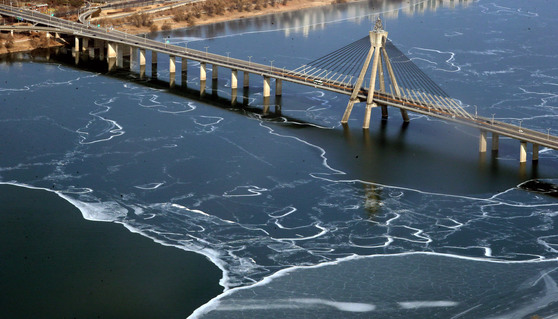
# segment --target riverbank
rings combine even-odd
[[[233,10],[229,10],[220,15],[214,14],[201,13],[199,17],[193,17],[189,20],[185,20],[177,19],[173,14],[178,12],[172,10],[162,11],[154,15],[147,25],[138,26],[124,20],[123,15],[129,16],[134,13],[140,13],[146,10],[153,9],[153,6],[145,7],[139,7],[132,10],[119,9],[113,10],[104,10],[96,21],[102,21],[106,26],[112,19],[114,28],[133,34],[140,34],[163,30],[171,30],[185,28],[191,26],[204,25],[254,17],[285,12],[294,11],[316,7],[321,7],[331,5],[342,2],[356,2],[361,0],[291,0],[280,4],[263,6],[241,11]]]
[[[24,52],[32,51],[32,50],[40,48],[49,48],[60,47],[64,45],[51,39],[46,39],[44,33],[33,32],[31,33],[14,33],[13,36],[9,33],[5,33],[0,35],[0,55],[4,54]]]
[[[14,318],[184,318],[224,290],[218,284],[222,274],[218,268],[203,256],[158,244],[147,238],[129,231],[120,224],[85,221],[78,209],[54,193],[9,185],[0,185],[0,239],[3,243],[0,249],[0,280],[3,286],[3,295],[0,301],[3,317]]]
[[[115,29],[132,34],[141,34],[163,30],[171,30],[184,28],[195,25],[204,25],[265,15],[331,5],[341,2],[357,2],[362,0],[290,0],[283,4],[270,5],[249,11],[228,11],[222,15],[212,15],[202,14],[201,16],[190,21],[175,21],[172,10],[163,11],[152,18],[149,25],[145,25],[137,26],[129,22],[123,21],[122,14],[140,13],[149,9],[153,9],[153,6],[123,9],[104,10],[96,21],[102,21],[105,27],[111,26]],[[38,48],[43,48],[61,46],[61,44],[50,40],[50,44],[40,43],[32,39],[38,38],[36,34],[19,34],[15,33],[12,39],[12,43],[7,48],[5,44],[9,41],[7,33],[0,38],[0,55],[9,53],[26,52]]]

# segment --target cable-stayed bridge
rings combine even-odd
[[[409,121],[408,112],[413,112],[477,128],[480,130],[479,152],[487,152],[487,133],[492,133],[492,151],[498,151],[500,135],[520,141],[520,162],[527,162],[527,143],[533,144],[532,159],[537,161],[540,146],[558,150],[558,137],[552,135],[548,132],[541,132],[479,116],[470,114],[456,100],[452,99],[408,58],[389,41],[379,18],[369,35],[333,52],[293,70],[266,65],[207,52],[156,41],[115,30],[87,25],[60,19],[33,11],[4,5],[0,5],[0,14],[25,20],[34,24],[38,31],[46,27],[61,33],[74,36],[75,51],[89,51],[90,56],[106,57],[109,64],[109,70],[113,66],[122,67],[122,57],[129,54],[131,60],[138,55],[139,63],[130,63],[130,67],[136,64],[140,64],[140,75],[145,72],[146,50],[152,50],[152,70],[156,70],[158,53],[169,55],[170,86],[174,86],[177,57],[182,59],[182,75],[186,76],[186,61],[190,59],[200,63],[200,85],[203,91],[207,77],[206,67],[208,63],[212,65],[212,78],[217,80],[219,67],[231,69],[231,89],[236,90],[239,84],[238,71],[244,72],[243,87],[249,87],[249,74],[257,74],[263,77],[263,99],[269,98],[271,94],[271,79],[275,79],[275,95],[282,95],[282,80],[351,96],[341,121],[347,124],[355,103],[365,102],[366,107],[363,128],[368,129],[370,121],[371,109],[375,107],[382,107],[382,118],[388,117],[388,106],[399,108],[404,121]]]

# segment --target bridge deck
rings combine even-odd
[[[0,5],[0,14],[15,17],[20,17],[28,21],[56,29],[68,34],[98,39],[162,53],[168,55],[197,61],[227,68],[260,75],[343,94],[350,95],[353,90],[353,84],[349,81],[339,81],[316,74],[308,74],[305,70],[301,71],[279,68],[201,51],[160,42],[114,30],[85,25],[53,17],[33,11],[4,5]],[[507,123],[471,115],[461,108],[457,102],[449,98],[403,89],[403,96],[399,97],[383,92],[374,92],[374,101],[379,105],[391,106],[429,116],[474,127],[489,132],[553,149],[558,150],[558,137]],[[366,100],[367,90],[361,90],[358,97],[362,101]]]

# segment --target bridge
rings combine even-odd
[[[408,111],[480,129],[479,150],[482,154],[487,151],[487,136],[491,133],[492,151],[498,151],[500,135],[520,141],[520,163],[527,161],[527,143],[532,144],[532,161],[538,161],[539,148],[543,147],[558,150],[558,137],[545,133],[506,123],[490,118],[469,114],[458,102],[451,98],[390,42],[379,18],[369,35],[327,55],[293,70],[266,65],[207,52],[156,41],[116,30],[68,21],[22,8],[0,5],[0,15],[18,17],[32,23],[38,28],[46,28],[75,37],[75,51],[87,51],[93,56],[98,52],[103,60],[105,51],[110,70],[113,66],[122,67],[125,48],[129,48],[130,59],[134,58],[134,51],[139,50],[140,77],[145,72],[146,50],[169,56],[169,85],[175,87],[176,57],[182,58],[182,73],[184,79],[188,59],[200,62],[200,88],[204,91],[207,78],[207,64],[212,64],[212,78],[217,80],[219,67],[231,69],[231,88],[234,92],[238,87],[238,71],[244,72],[243,87],[249,87],[249,74],[257,74],[263,78],[263,92],[264,100],[271,96],[271,79],[275,79],[275,95],[279,97],[282,93],[282,80],[350,96],[341,123],[347,124],[355,103],[366,102],[363,128],[368,130],[372,108],[381,106],[383,119],[388,117],[388,106],[399,108],[405,122],[409,122]],[[152,54],[153,71],[157,69],[157,54]],[[93,45],[89,46],[89,40],[93,40]]]

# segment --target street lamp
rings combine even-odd
[[[475,104],[475,118],[477,118],[478,117],[477,112],[477,107]]]
[[[274,71],[273,70],[273,64],[274,60],[270,60],[270,66],[271,64],[270,68],[270,72]]]
[[[548,128],[547,131],[547,139],[550,140],[550,132],[551,128]]]
[[[251,64],[251,60],[252,56],[248,56],[249,58],[249,67]]]
[[[206,46],[205,48],[206,54],[206,58],[208,55],[208,50],[209,46]]]
[[[519,121],[519,132],[522,132],[521,126],[522,122],[521,118]]]
[[[494,125],[494,118],[495,114],[492,114],[492,120],[491,124]]]

